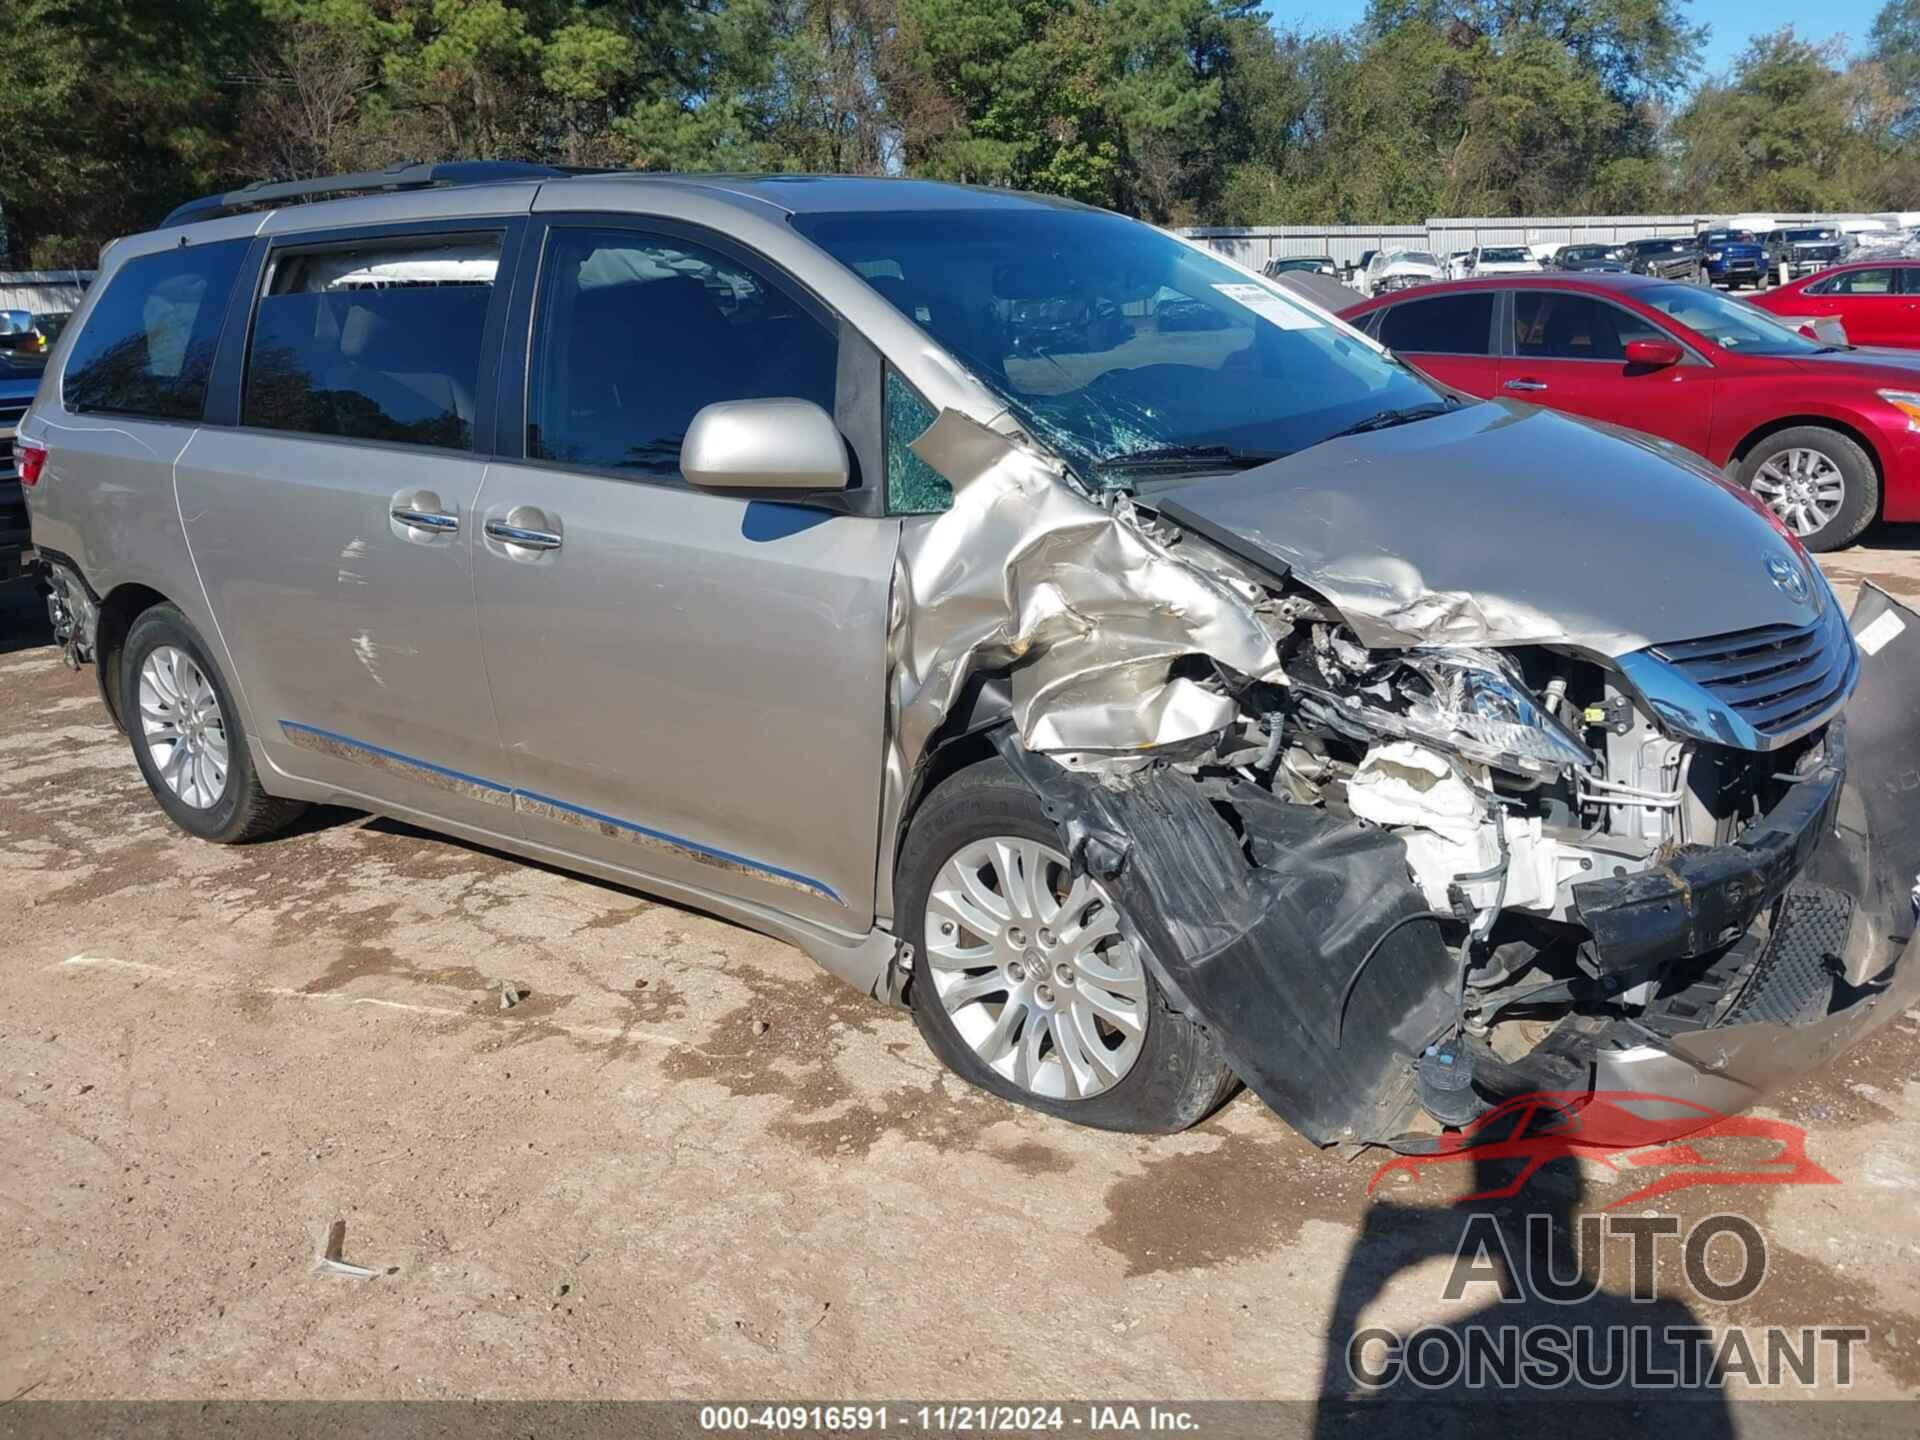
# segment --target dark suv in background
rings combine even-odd
[[[1552,269],[1567,272],[1624,272],[1627,267],[1617,246],[1601,243],[1579,243],[1563,246],[1555,252],[1550,263]]]
[[[1767,265],[1765,252],[1757,237],[1747,230],[1713,229],[1702,233],[1699,240],[1709,281],[1732,288],[1744,284],[1759,286],[1765,282]]]
[[[1827,268],[1840,261],[1845,243],[1839,231],[1830,227],[1804,227],[1771,231],[1765,241],[1765,260],[1769,272],[1776,274],[1784,262],[1789,268],[1789,278],[1795,278]]]
[[[1698,243],[1692,238],[1662,238],[1637,239],[1621,247],[1620,255],[1632,273],[1703,284],[1706,279],[1705,261]]]

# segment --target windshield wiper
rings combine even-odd
[[[1095,465],[1096,472],[1103,474],[1124,470],[1183,469],[1203,468],[1226,469],[1250,468],[1283,458],[1287,452],[1246,450],[1222,445],[1177,445],[1124,452],[1101,459]]]
[[[1436,403],[1417,406],[1384,410],[1326,436],[1328,440],[1386,429],[1446,414],[1458,407],[1452,403]]]

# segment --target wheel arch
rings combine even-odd
[[[1886,488],[1886,472],[1883,457],[1865,429],[1849,420],[1832,414],[1813,413],[1792,415],[1771,419],[1754,427],[1731,450],[1728,463],[1733,466],[1741,465],[1757,446],[1771,436],[1790,429],[1806,427],[1830,429],[1850,439],[1864,451],[1873,465],[1880,484],[1881,500],[1883,506]]]
[[[978,675],[971,680],[946,721],[930,739],[916,762],[896,821],[882,834],[883,852],[879,859],[887,913],[893,918],[898,871],[908,832],[924,802],[940,785],[957,774],[994,758],[998,754],[992,738],[994,731],[1010,722],[1012,706],[1009,678],[1004,672]]]
[[[127,728],[120,691],[120,656],[133,625],[140,615],[158,605],[173,603],[168,597],[152,587],[135,582],[125,582],[113,588],[100,602],[94,661],[103,700],[116,726],[125,732]]]

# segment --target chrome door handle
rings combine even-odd
[[[500,542],[527,549],[549,551],[561,548],[562,536],[551,531],[516,526],[501,519],[492,519],[485,522],[483,529],[487,537]]]
[[[402,506],[394,506],[389,513],[395,521],[410,528],[436,533],[453,533],[459,530],[459,519],[458,514],[414,509]]]
[[[1504,388],[1515,391],[1530,392],[1545,391],[1548,387],[1547,383],[1534,380],[1518,379],[1513,379],[1504,382]]]

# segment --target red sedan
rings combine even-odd
[[[1834,267],[1752,298],[1750,302],[1778,315],[1795,319],[1838,315],[1844,326],[1848,342],[1858,345],[1920,347],[1920,260],[1866,260]]]
[[[1920,356],[1821,344],[1710,288],[1645,276],[1556,273],[1436,284],[1354,305],[1344,317],[1441,382],[1480,397],[1529,402],[1647,432],[1698,453],[1748,487],[1812,550],[1830,550],[1849,544],[1877,519],[1920,520]]]

